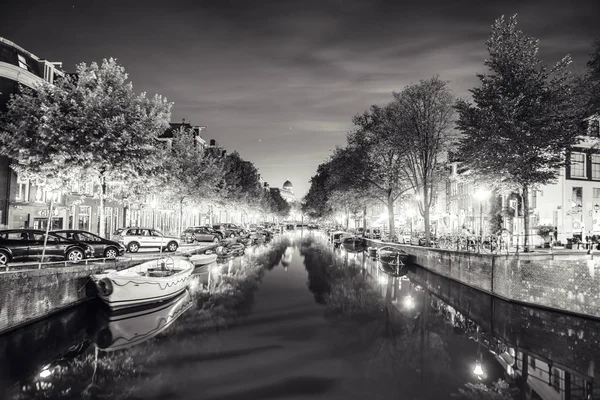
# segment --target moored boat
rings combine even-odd
[[[330,233],[330,240],[334,245],[338,246],[342,244],[345,238],[351,237],[355,236],[347,232],[341,231],[335,231]]]
[[[346,246],[357,246],[355,247],[363,246],[365,242],[364,240],[365,239],[360,236],[342,236],[342,244]]]
[[[379,270],[389,276],[396,277],[400,277],[404,276],[408,274],[408,267],[403,263],[398,264],[394,263],[390,263],[380,262],[378,266]]]
[[[98,290],[98,297],[113,310],[167,300],[179,294],[187,288],[191,274],[195,268],[193,263],[186,257],[168,257],[146,262],[121,271],[108,270],[101,274],[92,275],[91,278],[95,283]]]
[[[184,292],[168,301],[155,305],[135,307],[98,316],[99,326],[94,336],[94,341],[97,347],[105,352],[124,349],[144,342],[159,334],[167,328],[181,315],[192,306],[193,302],[190,292],[186,290]]]
[[[200,266],[209,264],[214,262],[217,260],[218,256],[216,253],[212,253],[208,254],[204,253],[206,254],[197,254],[189,256],[189,260],[196,266]]]
[[[408,260],[410,255],[404,251],[390,246],[385,246],[377,249],[377,254],[381,262],[391,264],[397,265],[402,264],[406,264]]]

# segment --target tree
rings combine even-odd
[[[471,90],[474,104],[459,100],[456,107],[459,115],[458,126],[463,135],[460,141],[459,152],[463,156],[466,166],[470,168],[482,179],[495,182],[496,186],[502,186],[519,190],[522,196],[525,210],[524,217],[525,234],[529,233],[529,209],[528,196],[533,185],[547,184],[555,180],[559,169],[568,162],[566,155],[571,147],[577,143],[581,128],[581,110],[576,107],[572,87],[572,77],[568,67],[571,59],[567,56],[550,69],[543,66],[538,56],[538,42],[517,29],[516,15],[506,20],[502,17],[495,21],[487,46],[490,57],[485,63],[491,73],[478,75],[482,86]],[[528,240],[527,235],[524,243],[527,250]]]
[[[303,199],[304,209],[303,211],[310,217],[314,219],[326,218],[330,216],[332,212],[332,208],[329,199],[330,194],[329,191],[328,182],[330,175],[330,164],[328,160],[327,162],[320,164],[317,169],[317,173],[310,180],[311,184],[308,192]]]
[[[600,114],[600,39],[597,39],[594,44],[593,52],[590,54],[591,58],[587,63],[587,70],[585,76],[580,80],[580,84],[578,88],[583,97],[583,105],[586,111],[586,116],[596,115]]]
[[[367,111],[360,115],[355,116],[353,120],[356,129],[347,136],[348,144],[346,148],[338,150],[333,157],[332,163],[339,182],[346,184],[348,188],[354,188],[370,198],[381,202],[387,207],[390,232],[391,237],[395,236],[394,211],[394,203],[411,188],[411,183],[403,172],[404,160],[407,147],[401,144],[402,133],[394,122],[394,109],[390,104],[383,107],[373,106]]]
[[[263,189],[260,182],[260,176],[257,169],[251,162],[243,160],[237,151],[227,155],[224,159],[224,178],[218,192],[222,203],[226,203],[233,206],[246,208],[261,209],[261,203],[264,197]]]
[[[64,191],[73,180],[93,177],[100,185],[99,219],[104,222],[104,200],[107,194],[107,185],[117,181],[122,188],[134,187],[149,177],[155,176],[162,159],[161,150],[154,139],[168,127],[171,105],[162,96],[146,97],[145,93],[136,95],[124,69],[113,59],[103,61],[101,65],[95,63],[78,65],[76,77],[63,78],[54,86],[47,83],[41,84],[35,92],[27,91],[13,98],[9,104],[5,122],[0,137],[0,146],[4,154],[15,160],[21,171]],[[104,236],[104,223],[100,223],[100,235]]]
[[[197,142],[191,130],[184,130],[179,132],[175,132],[171,147],[164,162],[164,172],[163,193],[174,200],[179,207],[178,229],[182,232],[183,214],[183,204],[197,205],[205,201],[214,199],[218,188],[223,178],[223,164],[220,159],[213,157],[202,148]]]
[[[392,120],[401,134],[394,137],[398,142],[394,145],[404,147],[402,168],[415,193],[422,194],[422,202],[419,200],[419,208],[424,218],[426,241],[428,246],[430,241],[430,210],[435,200],[436,189],[443,175],[442,171],[447,155],[458,139],[457,135],[453,133],[454,99],[446,83],[437,77],[426,80],[422,80],[417,84],[409,85],[400,92],[394,94],[394,101],[391,106],[394,112]]]

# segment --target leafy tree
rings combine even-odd
[[[128,187],[137,186],[149,177],[155,176],[162,159],[160,149],[156,144],[155,138],[169,126],[171,104],[159,95],[149,99],[145,93],[135,94],[124,68],[113,59],[103,61],[101,65],[95,63],[78,65],[76,77],[67,77],[57,82],[56,86],[45,83],[38,86],[36,91],[25,91],[11,100],[0,134],[0,146],[3,154],[15,160],[20,171],[45,183],[49,188],[67,191],[73,180],[91,178],[99,182],[100,189],[99,221],[104,221],[104,200],[107,194],[107,184],[119,181],[122,193]],[[104,223],[100,223],[100,235],[104,235]]]
[[[395,145],[405,149],[403,156],[403,173],[407,178],[415,192],[420,194],[422,199],[419,203],[419,207],[424,219],[425,226],[426,244],[430,242],[430,210],[435,200],[436,189],[443,174],[442,172],[447,155],[458,139],[452,128],[454,113],[454,99],[446,83],[437,77],[426,80],[422,80],[418,83],[405,87],[400,93],[394,93],[394,101],[391,105],[394,112],[392,122],[401,134],[393,136],[397,141]]]
[[[572,89],[572,77],[568,67],[571,59],[567,56],[550,69],[542,65],[538,55],[538,41],[518,30],[516,15],[507,20],[503,17],[495,21],[487,46],[490,57],[485,62],[491,73],[478,75],[482,86],[472,89],[474,105],[462,100],[456,106],[459,114],[458,127],[463,132],[459,152],[464,156],[465,164],[483,179],[495,182],[497,186],[514,188],[520,191],[524,205],[524,231],[529,234],[528,196],[533,185],[552,183],[557,176],[559,168],[567,164],[566,152],[577,143],[580,132],[582,115],[576,106]],[[524,244],[528,245],[527,235]]]
[[[308,192],[303,199],[304,209],[303,211],[310,217],[314,219],[325,218],[329,217],[333,211],[329,199],[330,194],[329,192],[328,181],[331,173],[329,172],[330,164],[328,160],[327,162],[320,164],[317,169],[317,173],[310,180],[311,184]]]
[[[289,213],[291,209],[290,205],[281,195],[280,191],[271,189],[267,192],[265,196],[268,200],[268,211],[278,217],[285,218]]]
[[[182,220],[184,204],[191,205],[198,205],[203,202],[215,199],[217,191],[223,177],[223,164],[220,159],[213,157],[204,151],[197,142],[191,130],[185,130],[175,133],[172,143],[164,163],[164,172],[163,193],[176,202],[179,207],[179,231],[182,231]]]
[[[243,160],[237,151],[225,156],[223,160],[224,166],[224,174],[222,182],[218,189],[218,195],[222,204],[227,204],[232,207],[237,207],[247,209],[261,210],[264,197],[263,189],[260,183],[260,176],[257,169],[251,162]]]
[[[586,116],[590,116],[600,114],[600,39],[597,39],[594,44],[593,52],[590,54],[591,58],[587,63],[587,70],[585,76],[580,80],[579,91],[583,97],[583,105],[586,111]]]
[[[407,148],[402,142],[402,132],[394,121],[395,111],[391,104],[384,107],[373,106],[367,111],[360,115],[355,116],[353,120],[356,129],[347,136],[348,145],[334,154],[333,159],[334,170],[338,176],[338,181],[346,184],[348,188],[355,188],[368,197],[381,202],[387,207],[390,231],[391,236],[395,235],[394,216],[394,203],[411,188],[411,183],[403,172],[404,160]]]

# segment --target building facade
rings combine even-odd
[[[586,120],[587,128],[587,135],[582,140],[568,155],[570,162],[568,166],[560,170],[558,178],[555,183],[538,187],[532,193],[530,204],[532,205],[530,210],[539,225],[551,225],[557,227],[557,239],[564,243],[567,238],[576,238],[583,239],[587,236],[600,235],[600,115],[594,115]]]

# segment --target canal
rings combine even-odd
[[[600,322],[505,302],[412,265],[394,276],[387,275],[380,262],[359,249],[330,246],[325,235],[317,231],[289,232],[268,243],[248,249],[244,256],[215,264],[195,272],[189,291],[164,304],[113,315],[94,301],[0,337],[0,399],[167,399],[373,399],[528,398],[582,400],[600,398],[600,383],[595,383],[596,365],[600,365]],[[501,392],[495,397],[484,391],[495,387]],[[206,288],[216,292],[209,301]]]

